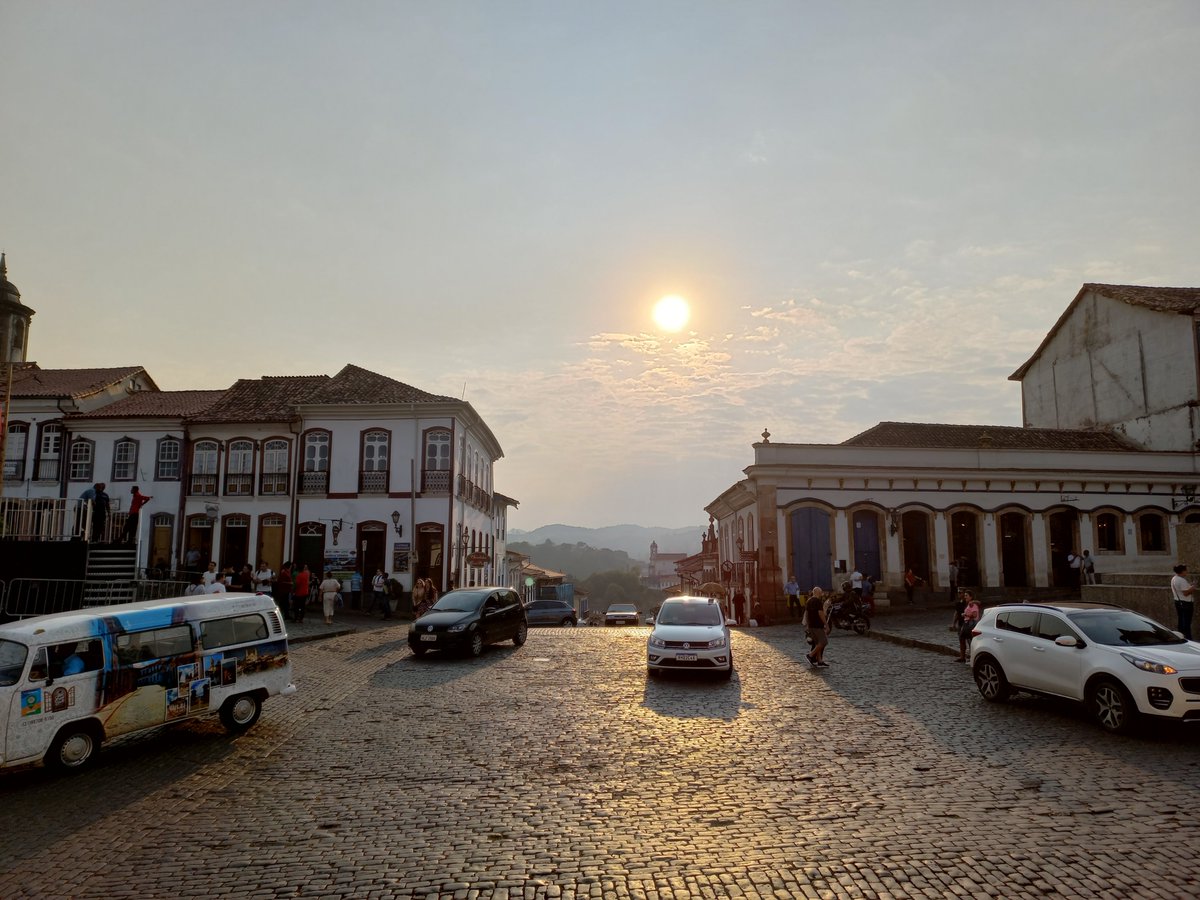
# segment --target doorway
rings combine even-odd
[[[285,534],[284,530],[285,520],[284,516],[277,514],[267,514],[260,517],[256,559],[259,564],[265,563],[273,572],[278,572],[284,560]]]
[[[965,586],[978,586],[983,584],[983,575],[980,564],[979,543],[979,529],[980,519],[977,513],[965,510],[952,513],[950,517],[950,545],[952,559],[956,560],[958,565],[958,584]]]
[[[1001,564],[1002,568],[1002,584],[1006,587],[1028,587],[1030,582],[1028,562],[1027,517],[1024,513],[1011,512],[1000,515]]]
[[[293,571],[298,573],[306,563],[311,574],[316,576],[316,581],[320,580],[324,565],[325,535],[325,525],[320,522],[305,522],[300,525],[296,549]]]
[[[1074,510],[1060,510],[1049,515],[1050,560],[1051,564],[1051,586],[1063,588],[1077,587],[1077,574],[1080,570],[1071,568],[1067,558],[1069,554],[1075,553],[1078,540],[1078,513]]]
[[[444,590],[443,573],[444,527],[439,523],[425,523],[417,526],[417,557],[414,569],[414,577],[431,578],[440,595]]]
[[[814,507],[803,507],[792,512],[789,517],[791,533],[790,554],[791,569],[803,591],[808,592],[816,585],[826,590],[832,590],[832,548],[830,522],[830,514],[825,510]]]
[[[853,546],[854,566],[863,576],[870,576],[877,582],[882,580],[881,543],[880,539],[881,521],[879,513],[873,510],[858,510],[853,515]]]
[[[910,510],[901,516],[901,539],[903,563],[905,571],[911,568],[914,574],[931,586],[930,573],[930,565],[929,514],[922,511]]]
[[[377,569],[391,575],[387,557],[387,526],[380,522],[359,523],[358,529],[359,571],[368,582],[373,576]]]
[[[207,568],[208,562],[213,560],[213,520],[202,514],[189,516],[187,534],[187,550],[185,554],[189,569],[196,572],[202,572]],[[190,561],[195,560],[194,566]]]
[[[237,574],[249,561],[249,516],[242,514],[231,514],[224,517],[223,521],[221,549],[221,569],[231,569]]]

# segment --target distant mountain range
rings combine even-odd
[[[649,559],[651,542],[657,542],[659,553],[682,553],[690,555],[700,552],[702,535],[706,532],[706,525],[680,528],[664,528],[624,525],[588,528],[558,524],[540,526],[532,531],[509,529],[507,537],[510,542],[521,541],[535,545],[548,540],[556,544],[570,544],[583,543],[593,548],[625,551],[633,559],[645,561]]]

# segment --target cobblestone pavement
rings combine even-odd
[[[996,707],[980,701],[963,666],[935,653],[838,632],[829,645],[830,669],[814,671],[799,663],[806,648],[798,625],[746,630],[733,636],[738,675],[730,682],[676,678],[647,681],[642,667],[646,629],[535,629],[525,647],[493,646],[479,660],[411,656],[400,623],[293,646],[297,695],[269,700],[259,725],[237,740],[213,723],[191,723],[106,748],[96,769],[76,777],[56,777],[38,768],[0,774],[0,897],[659,898],[726,897],[1195,897],[1200,883],[1200,859],[1193,851],[1200,818],[1200,733],[1154,727],[1130,739],[1104,736],[1071,707],[1031,698]]]

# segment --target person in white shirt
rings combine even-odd
[[[863,590],[863,575],[859,570],[855,569],[851,574],[850,578],[852,591],[856,594],[857,597],[861,598]]]
[[[265,562],[260,562],[258,567],[253,576],[254,588],[256,592],[271,594],[274,573]]]
[[[1194,602],[1193,594],[1195,589],[1187,577],[1188,570],[1186,565],[1180,564],[1173,567],[1174,575],[1170,583],[1171,594],[1175,605],[1178,621],[1178,630],[1187,640],[1191,640],[1191,625],[1193,616]]]
[[[217,565],[214,561],[210,561],[206,570],[203,574],[204,585],[208,586],[211,585],[217,577]]]
[[[206,591],[210,594],[225,593],[227,590],[224,581],[224,576],[215,572],[213,581],[207,585]]]
[[[341,581],[333,577],[332,573],[327,573],[325,578],[320,584],[318,589],[322,598],[325,625],[331,625],[333,618],[336,601],[342,587]]]

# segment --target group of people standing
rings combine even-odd
[[[91,503],[91,517],[90,542],[101,542],[105,540],[111,504],[111,499],[106,490],[107,484],[99,481],[82,492],[79,500]],[[141,508],[152,499],[153,495],[143,495],[136,484],[130,488],[131,498],[129,509],[122,530],[119,542],[125,544],[132,544],[136,541]]]

